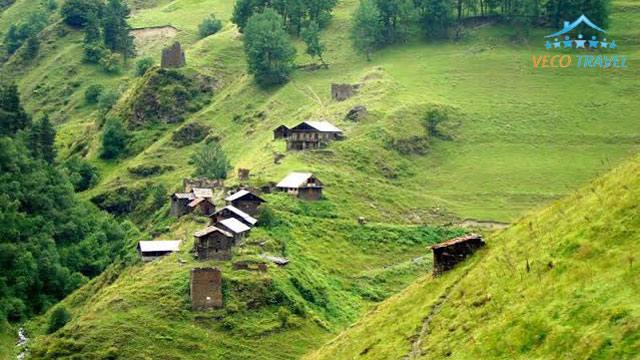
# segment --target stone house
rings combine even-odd
[[[247,190],[242,189],[225,198],[227,205],[231,205],[240,210],[250,215],[254,216],[258,213],[258,209],[260,205],[266,201],[257,195]]]
[[[175,193],[171,195],[171,206],[170,215],[180,217],[186,214],[194,212],[207,216],[215,212],[215,206],[213,202],[213,193],[212,189],[204,188],[193,188],[188,191],[183,193]]]
[[[274,136],[274,140],[283,139],[284,139],[288,136],[289,130],[289,128],[285,125],[280,125],[275,129],[273,130]]]
[[[459,237],[431,246],[434,259],[433,271],[434,275],[438,275],[453,268],[457,263],[461,262],[474,253],[478,249],[484,246],[485,243],[481,235],[475,234],[471,234]]]
[[[155,240],[151,241],[139,241],[137,246],[137,250],[139,255],[144,262],[152,261],[160,257],[165,256],[178,251],[182,241],[178,240]]]
[[[194,232],[195,243],[194,245],[197,259],[202,261],[205,260],[230,260],[232,256],[232,248],[235,242],[233,235],[230,233],[214,226],[210,226],[195,233]]]
[[[319,200],[322,196],[323,184],[312,173],[306,172],[293,172],[288,174],[285,178],[276,185],[276,189],[279,191],[288,193],[296,196],[299,198],[307,200]]]
[[[176,68],[183,67],[186,63],[185,54],[181,47],[180,42],[176,42],[171,46],[162,50],[161,63],[161,68]]]
[[[334,140],[342,139],[343,135],[343,131],[327,121],[305,121],[288,130],[288,135],[286,136],[287,150],[294,150],[317,149],[325,146],[330,142]]]
[[[212,225],[226,219],[230,218],[234,218],[238,220],[246,225],[250,227],[254,226],[258,220],[241,210],[236,208],[232,205],[228,205],[222,208],[210,215],[211,223]]]

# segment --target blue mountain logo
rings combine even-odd
[[[553,38],[553,40],[547,40],[545,46],[548,50],[561,48],[590,49],[616,49],[617,47],[616,40],[608,41],[606,37],[607,32],[598,26],[583,14],[578,19],[571,23],[565,20],[563,29],[555,33],[545,36],[545,38],[549,39]],[[600,41],[596,35],[592,36],[590,40],[585,39],[583,34],[579,34],[576,38],[572,39],[569,34],[579,26],[583,24],[602,34]]]

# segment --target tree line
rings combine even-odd
[[[526,34],[532,26],[561,26],[564,21],[572,21],[583,14],[605,28],[608,24],[609,8],[609,0],[361,0],[352,18],[352,41],[356,50],[370,58],[372,51],[387,45],[404,41],[414,32],[419,31],[429,39],[449,38],[452,27],[459,30],[466,18],[489,17],[511,25],[522,34]]]
[[[119,224],[110,216],[100,211],[93,205],[77,198],[73,191],[89,187],[96,177],[96,170],[83,159],[75,158],[65,161],[57,161],[55,147],[55,129],[46,115],[35,122],[22,106],[17,87],[13,84],[0,84],[0,319],[20,321],[34,314],[40,313],[101,272],[118,257],[125,256],[127,249],[127,232],[135,228]]]

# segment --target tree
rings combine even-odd
[[[371,59],[371,54],[376,47],[380,45],[380,37],[382,33],[382,28],[380,18],[380,13],[376,5],[373,0],[360,0],[360,3],[353,16],[352,22],[353,22],[351,35],[353,44],[356,50],[361,53],[365,54],[368,61]]]
[[[222,27],[222,22],[216,18],[214,14],[212,14],[205,18],[199,26],[199,31],[198,31],[200,38],[204,38],[208,36],[212,35],[218,32]]]
[[[45,114],[38,124],[40,128],[40,150],[42,158],[48,163],[51,164],[53,163],[56,157],[57,151],[56,153],[55,142],[56,132],[54,128],[51,123],[47,114]]]
[[[24,110],[20,102],[19,94],[17,86],[14,82],[10,84],[0,85],[0,136],[3,135],[14,136],[16,132],[27,127],[31,124],[31,120],[27,113]]]
[[[323,58],[325,47],[320,41],[319,37],[320,33],[320,27],[315,21],[311,21],[306,27],[302,29],[301,34],[304,41],[307,46],[306,53],[312,57],[318,57],[323,65],[326,67],[328,67]]]
[[[442,38],[447,37],[448,29],[451,24],[451,0],[422,0],[420,4],[421,14],[420,19],[421,27],[425,35],[432,38]]]
[[[49,318],[47,330],[47,333],[50,334],[54,333],[68,323],[71,317],[69,313],[63,305],[60,305],[54,309]]]
[[[104,44],[109,50],[121,53],[125,61],[129,58],[135,55],[135,48],[133,38],[130,34],[130,27],[127,22],[127,20],[130,14],[130,10],[127,5],[121,0],[108,0],[104,10],[103,25],[103,32]]]
[[[375,0],[375,4],[378,9],[379,15],[379,20],[381,23],[381,32],[379,40],[384,44],[391,44],[406,40],[409,35],[415,19],[416,11],[412,1],[410,0]]]
[[[196,168],[193,176],[198,177],[221,180],[226,178],[228,173],[232,168],[224,152],[219,144],[215,141],[202,146],[199,151],[194,154],[191,159]]]
[[[248,63],[249,73],[253,74],[258,84],[263,87],[268,87],[274,85],[285,83],[288,79],[294,68],[294,62],[296,51],[288,35],[282,25],[283,21],[281,16],[272,9],[267,9],[262,13],[253,15],[247,23],[245,31],[245,38],[244,45]]]
[[[18,26],[15,24],[11,24],[5,36],[4,42],[7,53],[11,54],[15,53],[18,48],[22,45],[22,41],[18,34]]]
[[[25,45],[26,47],[24,51],[23,56],[27,60],[35,58],[38,54],[40,47],[40,42],[37,36],[38,35],[31,35],[27,40]]]
[[[105,124],[102,139],[102,147],[100,157],[104,159],[114,159],[125,153],[128,138],[128,134],[121,121],[115,118],[109,118]]]
[[[67,25],[74,27],[84,27],[90,17],[99,17],[103,6],[102,1],[94,0],[66,0],[60,10],[62,18]]]
[[[100,96],[98,97],[98,101],[99,107],[105,115],[115,104],[116,104],[121,94],[117,91],[112,89],[107,91],[102,91]]]
[[[235,3],[233,12],[232,17],[232,22],[236,24],[240,32],[243,33],[248,20],[252,16],[254,12],[254,8],[257,2],[254,0],[237,0]]]

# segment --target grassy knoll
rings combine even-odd
[[[196,359],[222,358],[227,359],[283,359],[298,358],[309,349],[318,346],[348,324],[354,321],[372,304],[398,291],[413,279],[430,269],[431,261],[425,250],[428,245],[459,233],[455,231],[423,227],[370,224],[365,226],[325,217],[327,204],[318,203],[313,209],[303,205],[298,216],[277,212],[278,223],[268,229],[256,228],[245,245],[237,249],[235,259],[256,259],[261,252],[287,256],[292,262],[282,269],[271,264],[266,274],[233,270],[229,262],[196,262],[191,255],[192,243],[190,236],[182,237],[203,225],[186,220],[173,228],[171,237],[183,238],[186,242],[180,253],[150,264],[119,268],[115,266],[62,302],[73,314],[72,321],[52,336],[36,336],[31,345],[32,354],[37,358],[58,358],[72,355],[90,357],[115,356],[130,359],[148,358],[160,353],[167,359],[189,358]],[[188,287],[189,269],[209,265],[219,266],[223,272],[225,309],[209,312],[192,312],[189,308]],[[45,316],[29,325],[32,334],[42,334]],[[297,202],[284,198],[274,200],[295,209]]]
[[[614,359],[634,359],[640,351],[640,306],[635,295],[640,289],[636,256],[640,234],[640,222],[637,216],[637,204],[640,197],[640,157],[635,159],[543,210],[522,219],[509,229],[489,238],[488,247],[466,264],[439,278],[425,277],[377,307],[352,327],[307,358],[314,359],[344,359],[357,357],[373,359],[400,358],[411,353],[413,341],[421,339],[413,354],[417,358],[430,359],[448,357],[459,359],[498,358],[546,359],[569,358]],[[427,314],[432,314],[427,331],[418,336]],[[443,306],[436,305],[444,299]]]

